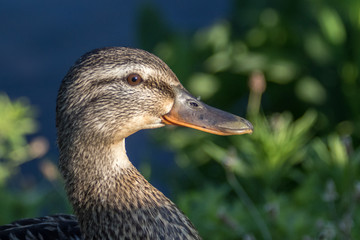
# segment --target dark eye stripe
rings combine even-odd
[[[144,86],[151,89],[155,89],[159,90],[160,94],[163,95],[168,96],[172,98],[174,97],[174,93],[170,86],[167,84],[163,82],[154,80],[149,80],[151,81],[144,81]]]
[[[99,86],[106,85],[110,84],[115,83],[120,80],[117,78],[103,78],[105,79],[101,79],[95,82],[90,85],[91,87],[95,87]]]

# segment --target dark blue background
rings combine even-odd
[[[24,96],[29,99],[31,104],[37,108],[37,119],[40,125],[37,135],[45,136],[50,141],[50,149],[48,155],[53,160],[57,159],[55,119],[55,104],[58,87],[64,75],[77,58],[91,49],[107,46],[125,46],[138,47],[137,30],[139,11],[144,4],[153,5],[163,15],[162,17],[173,30],[187,33],[191,33],[202,27],[208,26],[217,20],[226,17],[229,11],[230,2],[222,0],[209,1],[205,0],[191,1],[169,1],[165,0],[143,1],[76,1],[72,0],[60,1],[12,1],[0,2],[0,91],[8,94],[12,100]],[[142,131],[129,138],[127,142],[127,150],[131,160],[135,160],[134,164],[138,165],[137,160],[144,158],[150,159],[156,158],[155,164],[164,163],[164,157],[170,155],[163,151],[154,153],[153,147],[146,136],[146,132]],[[23,166],[23,173],[32,174],[37,168],[35,160]]]

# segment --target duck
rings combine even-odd
[[[62,81],[58,93],[56,105],[56,116],[57,140],[59,152],[59,166],[68,198],[73,208],[74,215],[61,214],[37,218],[19,220],[7,225],[0,227],[0,239],[201,239],[200,235],[188,218],[174,203],[147,181],[133,165],[126,154],[125,139],[139,130],[159,128],[168,125],[182,126],[220,135],[237,135],[253,133],[253,125],[246,119],[209,106],[190,94],[183,86],[170,68],[158,57],[144,50],[124,47],[108,47],[93,50],[80,57],[70,69]]]

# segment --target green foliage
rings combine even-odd
[[[176,153],[175,160],[179,167],[183,168],[174,185],[179,191],[177,203],[196,225],[204,239],[356,239],[360,237],[360,214],[360,158],[360,127],[359,96],[360,82],[359,78],[360,54],[357,41],[360,37],[359,13],[360,3],[354,0],[344,1],[256,1],[233,1],[232,12],[227,19],[221,20],[206,28],[184,36],[174,31],[157,17],[157,22],[161,22],[161,37],[157,38],[156,28],[144,17],[140,23],[140,36],[145,43],[148,36],[142,34],[144,29],[152,29],[152,41],[142,46],[156,53],[168,63],[182,82],[195,96],[199,95],[209,104],[243,116],[247,106],[248,119],[254,124],[254,133],[250,136],[220,137],[181,128],[172,129],[171,134],[160,131],[154,136]],[[147,8],[147,16],[157,16],[162,15]]]
[[[316,117],[316,112],[310,110],[294,122],[290,113],[276,114],[268,119],[260,115],[250,119],[256,128],[253,134],[249,137],[231,137],[230,142],[232,146],[236,147],[241,154],[239,159],[233,158],[226,158],[226,165],[234,172],[239,175],[249,177],[260,177],[264,179],[264,184],[270,185],[280,177],[287,173],[290,168],[304,160],[304,145],[307,141],[309,137],[309,129],[314,124]],[[222,149],[214,144],[212,144],[203,149],[216,160],[221,162],[228,151],[227,149]]]
[[[0,223],[7,223],[11,220],[26,216],[31,216],[35,211],[34,207],[36,202],[34,193],[29,192],[20,194],[10,192],[6,187],[6,182],[10,177],[16,173],[22,163],[32,159],[30,147],[26,138],[26,135],[36,132],[36,124],[33,115],[33,108],[23,99],[15,101],[11,101],[5,94],[0,94],[0,177],[0,189],[1,201],[0,210],[1,214],[0,219]]]
[[[36,124],[33,118],[33,110],[25,100],[19,100],[12,102],[5,94],[0,94],[0,170],[0,186],[3,186],[5,182],[15,171],[19,165],[31,159],[31,153],[29,145],[26,139],[26,135],[36,132]]]
[[[4,94],[0,94],[0,193],[1,198],[0,211],[0,224],[6,224],[17,219],[36,216],[43,215],[43,212],[49,213],[70,212],[70,208],[68,204],[65,200],[66,199],[62,184],[59,187],[59,174],[51,161],[47,160],[43,160],[40,166],[42,172],[45,178],[54,185],[50,188],[44,182],[33,185],[24,177],[19,174],[20,165],[35,158],[43,156],[47,150],[47,141],[43,138],[37,137],[30,144],[27,139],[27,135],[35,133],[37,129],[37,124],[34,115],[34,108],[24,99],[12,101]],[[10,181],[12,186],[18,186],[13,188],[9,187]]]
[[[178,204],[193,221],[205,239],[235,239],[253,237],[260,239],[301,239],[305,238],[314,239],[321,235],[324,239],[343,239],[354,238],[360,234],[356,227],[360,220],[358,215],[360,196],[359,180],[360,158],[359,152],[348,153],[345,142],[338,135],[333,134],[324,139],[317,137],[310,139],[311,126],[315,123],[316,113],[311,110],[296,121],[292,121],[289,113],[277,114],[275,123],[269,125],[269,120],[261,116],[253,120],[254,126],[258,127],[252,136],[230,137],[230,143],[223,148],[220,143],[204,140],[200,137],[193,141],[190,137],[186,139],[187,145],[174,145],[172,140],[168,143],[181,152],[178,157],[193,162],[188,164],[197,164],[198,170],[194,171],[186,164],[179,165],[194,173],[206,178],[199,181],[199,176],[194,176],[192,180],[198,182],[193,189],[184,191],[178,199]],[[222,168],[225,176],[219,175],[211,169],[203,166],[213,164],[212,159],[219,163],[218,168]],[[174,131],[168,138],[180,141],[178,132]],[[204,163],[205,155],[211,159]],[[217,178],[222,180],[215,181],[209,178]],[[196,150],[188,146],[194,144]],[[182,148],[188,149],[182,152]],[[275,120],[271,117],[270,122]],[[179,180],[183,186],[183,181]]]

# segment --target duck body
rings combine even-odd
[[[9,240],[22,239],[26,240],[45,239],[51,239],[58,240],[63,239],[74,240],[78,240],[82,239],[78,222],[75,216],[70,215],[58,214],[60,215],[55,215],[37,218],[25,219],[19,220],[7,225],[0,226],[0,240]]]
[[[81,57],[69,71],[63,80],[58,93],[56,112],[56,122],[58,137],[60,171],[65,181],[65,187],[79,225],[77,225],[74,217],[67,218],[54,216],[54,221],[60,230],[74,228],[74,234],[64,234],[56,238],[38,228],[31,231],[40,234],[43,239],[76,239],[75,236],[84,239],[201,239],[191,222],[172,202],[146,180],[131,163],[126,155],[125,138],[141,129],[157,128],[169,124],[190,127],[216,134],[227,135],[249,133],[253,130],[251,124],[244,119],[207,106],[189,94],[180,83],[169,67],[157,57],[143,50],[115,47],[94,50]],[[7,233],[0,232],[0,239],[11,232],[8,227]],[[64,235],[72,238],[60,238]]]

